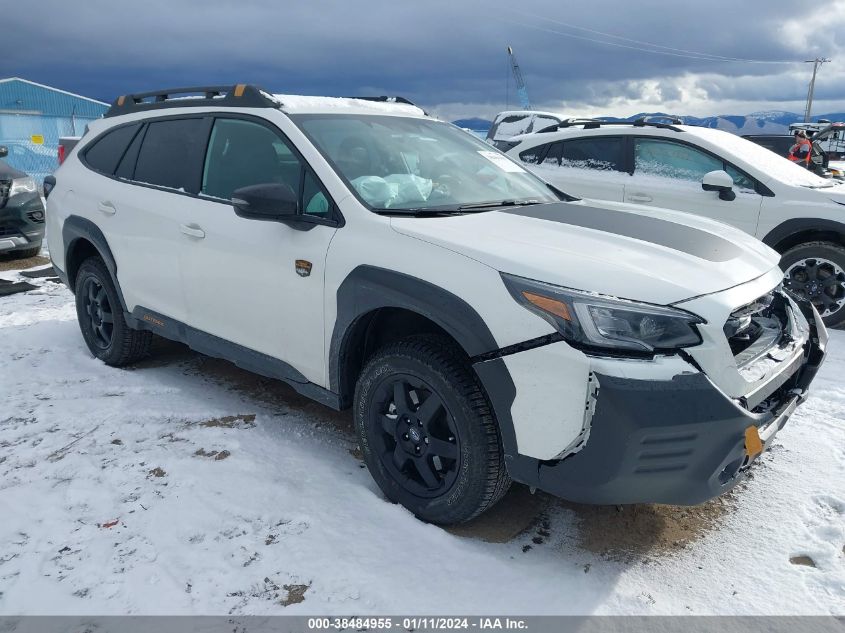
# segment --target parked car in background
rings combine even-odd
[[[56,146],[38,145],[28,141],[11,141],[4,140],[0,143],[8,149],[7,163],[12,167],[27,174],[35,180],[38,186],[46,176],[53,172],[58,165],[56,151]]]
[[[519,111],[505,111],[498,114],[487,133],[486,141],[501,151],[505,151],[511,147],[510,139],[521,134],[536,132],[558,124],[565,119],[559,115],[549,112],[526,110]]]
[[[746,139],[768,149],[781,156],[788,159],[790,152],[796,141],[794,135],[742,135],[742,138]],[[840,177],[840,171],[829,169],[827,165],[828,161],[822,149],[817,143],[813,142],[809,161],[794,161],[821,177],[825,178]]]
[[[825,354],[826,330],[812,303],[783,291],[777,253],[739,230],[699,217],[615,202],[585,202],[567,197],[479,139],[398,99],[340,99],[269,94],[251,85],[122,96],[47,182],[50,253],[56,272],[75,294],[81,335],[93,355],[113,367],[132,363],[147,353],[152,333],[184,342],[197,350],[286,382],[299,392],[336,409],[352,408],[363,459],[385,495],[425,520],[445,524],[467,521],[497,503],[513,480],[581,502],[695,504],[733,488],[805,397]]]
[[[58,153],[57,157],[59,166],[61,165],[73,149],[78,143],[82,137],[76,136],[65,136],[59,138]]]
[[[812,301],[828,325],[845,323],[845,184],[822,178],[752,142],[721,130],[670,123],[639,121],[632,123],[611,123],[595,120],[575,120],[563,123],[556,131],[525,135],[511,140],[515,145],[507,153],[565,192],[584,197],[680,210],[731,224],[757,237],[780,253],[787,287],[797,295]]]
[[[10,254],[22,258],[31,257],[39,253],[45,232],[45,212],[35,180],[22,171],[11,167],[3,160],[9,153],[6,146],[0,146],[0,255]]]
[[[839,122],[834,123],[829,123],[822,127],[816,130],[812,136],[814,146],[817,145],[824,154],[826,166],[833,172],[840,177],[845,178],[845,123]]]

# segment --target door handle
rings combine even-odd
[[[201,239],[205,237],[205,232],[198,226],[194,224],[190,225],[185,225],[180,225],[180,230],[183,234],[194,238]]]
[[[113,215],[116,213],[116,209],[112,203],[108,201],[101,201],[98,205],[98,210],[103,213],[107,215]]]
[[[646,194],[636,193],[638,194],[630,194],[627,199],[632,202],[639,203],[645,203],[650,202],[654,199],[652,197]]]

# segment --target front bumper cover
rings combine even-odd
[[[45,234],[45,211],[40,196],[36,193],[30,194],[18,194],[9,198],[4,206],[0,208],[0,252],[5,253],[28,249],[42,242]]]
[[[599,504],[659,503],[693,506],[731,489],[758,454],[746,449],[746,430],[755,427],[765,449],[802,401],[825,356],[827,333],[818,314],[808,303],[802,302],[800,306],[810,326],[810,336],[804,347],[803,362],[779,389],[778,403],[764,412],[753,413],[726,395],[703,373],[681,374],[669,380],[640,380],[597,374],[600,387],[588,441],[582,450],[561,460],[541,461],[508,451],[508,434],[503,432],[507,463],[513,479],[572,501]],[[498,416],[501,396],[490,394]],[[492,368],[479,374],[487,386]]]

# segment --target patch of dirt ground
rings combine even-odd
[[[49,257],[37,256],[24,259],[16,258],[11,255],[0,255],[0,272],[5,271],[10,271],[23,270],[34,267],[46,265],[50,263]]]
[[[719,526],[724,518],[732,511],[735,503],[733,496],[729,493],[696,506],[642,505],[618,506],[592,506],[561,502],[562,506],[575,512],[579,523],[579,545],[607,559],[622,562],[632,562],[636,560],[646,560],[651,556],[682,549]]]

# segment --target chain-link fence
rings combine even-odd
[[[7,164],[32,176],[40,185],[45,177],[54,171],[58,165],[58,152],[59,138],[66,136],[82,136],[88,123],[94,120],[90,118],[49,116],[36,114],[0,113],[0,146],[8,147],[8,156],[4,159]]]

